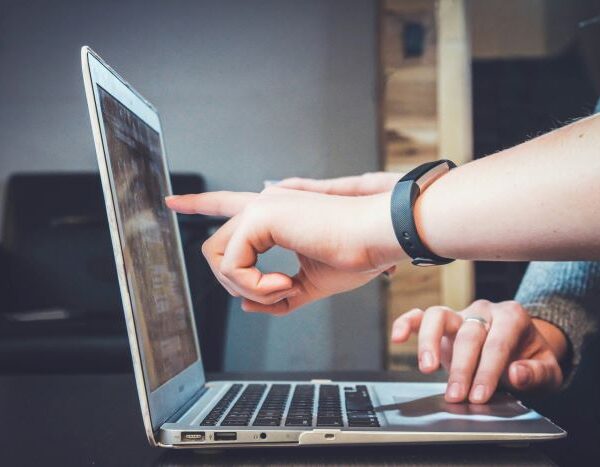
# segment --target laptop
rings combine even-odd
[[[487,405],[449,404],[444,401],[445,383],[431,383],[312,380],[308,381],[207,381],[203,369],[176,216],[165,207],[164,199],[171,191],[160,120],[156,109],[88,47],[82,47],[81,54],[84,83],[106,206],[142,417],[148,440],[152,445],[181,448],[336,445],[343,444],[483,442],[508,443],[555,439],[567,435],[563,430],[506,393],[499,393]]]

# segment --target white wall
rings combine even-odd
[[[333,0],[85,1],[0,1],[0,186],[13,171],[95,170],[96,164],[84,99],[78,52],[82,44],[89,44],[161,110],[171,168],[175,171],[196,171],[205,175],[210,189],[260,190],[263,180],[295,175],[321,177],[359,173],[377,168],[376,139],[376,85],[375,0]],[[279,370],[288,369],[373,368],[381,366],[380,301],[376,283],[351,294],[327,300],[285,318],[244,315],[234,301],[228,336],[227,368],[232,370],[257,369]],[[265,259],[266,267],[291,267],[293,260],[277,252]]]

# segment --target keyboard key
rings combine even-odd
[[[349,426],[352,427],[378,427],[380,426],[378,422],[379,421],[371,421],[367,422],[349,422]]]
[[[243,385],[235,383],[231,386],[225,394],[213,408],[200,424],[203,426],[215,426],[231,404],[240,391]]]
[[[321,385],[319,389],[319,396],[317,416],[317,426],[323,426],[338,427],[343,426],[341,411],[341,402],[338,385]]]
[[[299,417],[289,418],[289,416],[286,420],[286,426],[312,426],[312,416],[310,417],[303,417],[305,418]]]
[[[287,384],[273,384],[270,389],[261,407],[258,412],[255,420],[253,424],[255,426],[279,426],[288,400],[291,385]]]
[[[295,388],[287,415],[285,425],[288,426],[312,426],[313,417],[314,395],[314,390],[315,386],[311,384],[298,384]]]
[[[345,393],[346,413],[348,420],[348,425],[351,427],[380,427],[379,422],[373,406],[370,397],[367,387],[364,385],[357,385],[355,391],[350,388],[345,388]]]
[[[317,426],[338,427],[344,426],[343,425],[342,420],[341,418],[333,417],[318,417],[317,422]]]
[[[280,424],[280,419],[258,419],[258,418],[254,421],[253,425],[256,426],[279,426]]]
[[[242,393],[229,412],[221,423],[222,426],[247,426],[249,423],[256,409],[256,408],[266,389],[266,384],[248,384],[246,388]]]

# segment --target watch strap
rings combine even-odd
[[[400,179],[392,191],[391,204],[391,213],[393,228],[399,242],[406,254],[412,258],[412,264],[420,266],[441,265],[450,263],[455,260],[436,255],[424,245],[418,233],[414,217],[414,206],[421,191],[418,181],[433,169],[443,164],[447,164],[449,170],[456,166],[452,161],[440,160],[424,164],[412,170]]]

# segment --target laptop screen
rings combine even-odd
[[[151,392],[197,361],[198,355],[190,312],[182,259],[175,226],[175,216],[165,207],[164,198],[169,192],[159,134],[105,90],[98,86],[99,96],[113,186],[125,269],[145,375]]]

